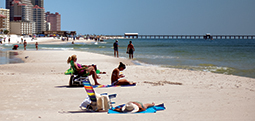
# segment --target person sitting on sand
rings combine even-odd
[[[69,57],[67,61],[67,63],[71,63],[72,60],[74,63],[74,67],[78,73],[78,75],[83,75],[87,73],[89,73],[89,77],[91,74],[94,80],[95,84],[96,85],[100,85],[97,81],[97,79],[101,79],[100,78],[97,74],[94,66],[81,65],[76,62],[77,60],[77,56],[75,55],[73,55]]]
[[[154,106],[155,104],[154,102],[150,103],[143,104],[143,103],[136,101],[131,101],[127,103],[122,107],[114,109],[114,111],[123,112],[129,113],[133,113],[137,112],[144,111],[148,108]]]
[[[114,85],[132,85],[137,83],[134,83],[130,82],[125,79],[122,78],[125,77],[123,74],[120,74],[120,71],[122,71],[126,68],[124,64],[121,62],[120,63],[119,67],[114,69],[112,73],[111,80],[111,84]]]

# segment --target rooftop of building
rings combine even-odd
[[[32,8],[35,9],[45,9],[42,7],[38,7],[40,6],[36,5]]]
[[[54,13],[46,12],[46,15],[57,15],[61,15],[57,12],[55,12],[55,14]]]

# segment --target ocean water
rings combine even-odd
[[[137,64],[148,65],[163,66],[161,67],[176,68],[194,70],[206,71],[215,73],[219,73],[223,74],[243,76],[248,77],[255,78],[255,40],[249,39],[217,39],[213,40],[195,39],[119,39],[119,53],[120,57],[128,58],[128,54],[126,54],[126,49],[129,41],[132,41],[135,47],[134,57],[133,61]],[[98,53],[113,56],[113,44],[115,40],[106,40],[103,42],[95,42],[86,44],[78,41],[77,40],[73,46],[70,41],[70,43],[58,45],[39,45],[39,50],[71,50],[84,51]],[[10,50],[12,45],[0,45],[1,51]],[[35,46],[28,43],[27,50],[35,50]],[[23,45],[20,45],[19,49],[23,49]]]

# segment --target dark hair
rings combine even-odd
[[[124,64],[121,62],[120,61],[119,68],[122,67],[124,70],[126,68],[125,64]]]
[[[95,70],[97,70],[97,66],[93,64],[91,65],[93,66]]]

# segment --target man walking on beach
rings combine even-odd
[[[114,49],[114,57],[117,57],[115,56],[119,57],[118,50],[119,44],[118,46],[118,41],[117,39],[113,45]]]
[[[133,59],[133,52],[135,51],[134,44],[133,46],[132,41],[130,41],[129,45],[127,47],[127,52],[129,55],[129,59]]]

